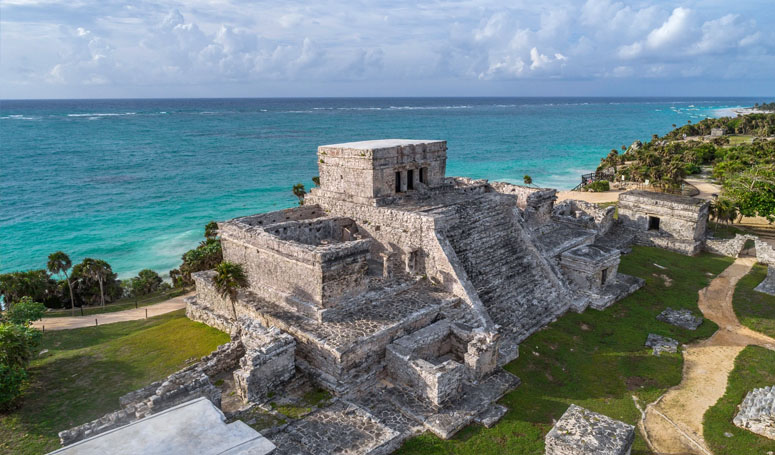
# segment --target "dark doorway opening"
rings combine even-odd
[[[648,230],[659,230],[660,224],[660,218],[651,216],[649,216],[648,223]]]
[[[422,167],[419,171],[419,179],[420,183],[426,184],[428,183],[427,178],[427,169],[426,167]]]
[[[413,181],[414,183],[414,171],[412,170],[408,170],[407,173],[407,189],[409,190],[413,190],[414,188]]]
[[[601,281],[601,286],[605,286],[608,276],[608,269],[604,269],[602,270]]]
[[[395,192],[400,194],[401,190],[401,173],[402,172],[399,171],[395,172]]]

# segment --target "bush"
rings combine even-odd
[[[27,374],[25,369],[17,366],[11,366],[0,363],[0,411],[5,411],[12,408],[17,397],[20,396],[27,378]]]
[[[43,303],[35,302],[29,297],[23,297],[20,301],[12,305],[6,312],[4,319],[12,324],[27,325],[31,322],[40,319],[44,315],[46,308]]]
[[[132,278],[130,282],[131,296],[143,296],[158,291],[163,283],[162,279],[157,272],[149,269],[144,269],[139,272],[137,277]]]
[[[688,163],[684,165],[684,169],[687,175],[698,174],[701,172],[701,167],[696,164],[692,163]]]
[[[610,183],[606,180],[600,180],[589,183],[585,186],[585,190],[593,192],[604,192],[610,190]]]

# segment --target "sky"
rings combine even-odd
[[[775,96],[775,0],[632,1],[592,0],[521,1],[451,0],[330,1],[168,0],[1,0],[0,5],[0,98],[282,97],[315,96]]]

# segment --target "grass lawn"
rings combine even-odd
[[[32,381],[24,396],[23,406],[10,414],[0,414],[0,454],[40,454],[59,448],[57,432],[90,421],[118,408],[118,397],[166,376],[209,353],[219,345],[229,341],[228,335],[200,323],[189,321],[180,310],[148,319],[78,329],[45,332],[40,350],[48,349],[48,353],[33,362],[30,370]]]
[[[714,238],[719,239],[729,239],[734,238],[738,234],[745,234],[745,232],[741,229],[728,224],[718,223],[709,220],[708,225],[708,230],[712,233]]]
[[[733,424],[732,420],[737,412],[737,407],[742,401],[745,395],[752,389],[775,384],[775,352],[756,346],[748,346],[740,353],[735,362],[735,366],[729,377],[728,385],[724,396],[712,407],[705,414],[703,423],[704,431],[704,438],[715,455],[765,454],[775,450],[775,441],[769,439],[739,428]],[[731,433],[733,437],[726,437],[723,433]]]
[[[96,306],[83,307],[83,316],[108,313],[126,310],[135,308],[135,298],[122,298],[113,303],[104,305],[106,307]],[[137,306],[140,307],[151,305],[182,295],[192,290],[191,288],[177,288],[169,291],[150,294],[138,299]],[[47,311],[43,317],[71,317],[73,312],[69,309],[60,309]],[[81,312],[80,308],[76,307],[75,312],[75,316],[80,316]]]
[[[767,266],[762,264],[756,264],[748,274],[739,281],[736,287],[733,300],[733,307],[738,318],[742,324],[754,330],[775,338],[775,296],[773,296],[755,291],[753,290],[767,276]]]
[[[635,395],[642,406],[655,400],[670,387],[680,382],[682,373],[682,358],[680,354],[653,356],[643,345],[649,332],[665,335],[685,343],[710,336],[718,327],[708,320],[694,332],[656,321],[655,316],[668,306],[675,308],[688,308],[698,312],[696,292],[708,284],[710,279],[732,263],[733,259],[705,254],[692,258],[658,249],[635,246],[631,254],[622,257],[620,271],[646,279],[647,284],[644,288],[602,312],[590,309],[583,314],[568,313],[548,327],[525,340],[520,347],[520,357],[505,367],[523,380],[522,385],[505,396],[500,402],[510,409],[498,425],[490,429],[475,425],[469,426],[453,438],[445,441],[427,433],[407,441],[398,454],[498,454],[544,454],[543,437],[572,402],[576,404],[632,424],[639,420],[640,414],[633,401]],[[646,444],[638,433],[632,454],[649,454]]]
[[[749,135],[732,135],[728,136],[729,140],[729,146],[734,146],[742,144],[749,144],[753,141],[753,136]]]

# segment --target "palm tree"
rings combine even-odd
[[[304,186],[302,183],[298,183],[293,186],[292,191],[295,196],[299,199],[299,204],[300,206],[304,204],[304,198],[306,194],[306,191]]]
[[[82,261],[87,274],[91,278],[97,280],[100,288],[101,306],[105,306],[104,286],[103,285],[108,273],[107,265],[104,261],[87,258]]]
[[[231,302],[233,309],[234,319],[237,320],[236,304],[235,304],[239,289],[247,285],[247,279],[243,269],[240,264],[227,261],[223,261],[215,267],[216,275],[214,279],[214,284],[216,289],[223,298],[228,297]]]
[[[532,185],[533,181],[532,182],[532,177],[528,175],[524,175],[523,178],[523,182],[527,185]]]
[[[71,312],[73,316],[75,314],[73,290],[68,272],[72,265],[71,260],[67,254],[61,251],[57,251],[48,256],[47,268],[49,272],[56,275],[61,273],[64,274],[67,282],[71,301]]]

